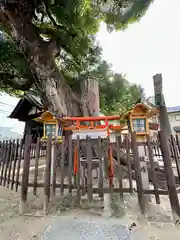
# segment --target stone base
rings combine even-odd
[[[19,212],[22,216],[25,212],[26,213],[28,207],[27,206],[27,201],[24,201],[20,200],[19,208]]]

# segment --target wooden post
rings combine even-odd
[[[60,164],[61,174],[61,188],[60,186],[61,190],[60,190],[62,197],[64,193],[64,167],[65,153],[65,139],[66,138],[62,137],[61,150],[61,160]]]
[[[122,170],[120,156],[120,149],[119,138],[120,137],[116,136],[116,142],[117,154],[118,168],[119,185],[120,191],[120,199],[123,200],[123,185],[122,174]]]
[[[153,157],[153,151],[152,147],[151,138],[150,139],[149,135],[147,135],[147,143],[148,149],[149,159],[151,167],[152,177],[152,181],[154,186],[155,194],[156,203],[159,204],[160,204],[160,199],[158,189],[157,183],[157,179],[155,169],[155,165]]]
[[[73,176],[72,171],[73,165],[72,152],[73,148],[72,143],[72,135],[69,135],[68,138],[68,157],[69,169],[68,173],[69,185],[69,193],[72,194],[72,174]]]
[[[36,145],[36,153],[35,164],[34,177],[34,181],[33,194],[36,195],[37,184],[38,170],[39,161],[40,153],[40,140],[38,137]]]
[[[77,138],[77,146],[76,144],[77,150],[77,169],[76,178],[77,194],[77,207],[80,207],[81,194],[80,183],[80,139],[78,135]]]
[[[4,179],[3,186],[5,186],[7,178],[7,175],[9,164],[10,155],[12,146],[12,142],[11,139],[8,143],[7,154],[5,160],[5,164]]]
[[[160,145],[163,158],[164,165],[164,169],[166,177],[169,194],[170,201],[172,210],[172,214],[176,221],[177,216],[178,217],[180,217],[180,207],[177,193],[176,188],[175,180],[172,168],[171,160],[169,150],[169,145],[166,133],[164,131],[160,131],[159,133]]]
[[[99,189],[99,195],[102,201],[104,199],[104,195],[103,184],[103,173],[102,158],[102,144],[101,139],[102,138],[98,137],[98,149],[99,165],[99,175],[98,173],[99,177],[99,185],[98,183]]]
[[[140,161],[141,173],[142,179],[143,189],[147,189],[147,190],[151,189],[149,187],[150,183],[149,183],[148,168],[148,163],[145,161],[144,160],[142,156],[143,161],[141,163]],[[152,202],[151,194],[147,194],[149,195],[145,195],[145,203],[147,206],[149,202]]]
[[[8,149],[8,142],[7,140],[4,144],[4,149],[2,159],[1,175],[0,182],[0,186],[2,183],[4,174],[4,170],[6,162],[6,156]]]
[[[11,188],[12,191],[14,184],[15,173],[16,167],[16,165],[18,157],[19,141],[19,139],[17,139],[15,146],[14,160],[13,169],[12,177]]]
[[[88,200],[90,203],[93,199],[92,183],[92,147],[91,140],[90,136],[87,140],[86,144],[87,150],[86,149],[87,155],[87,164],[88,170],[87,185],[87,190]]]
[[[162,76],[162,74],[155,74],[157,75],[153,76],[154,89],[155,97],[156,106],[159,107],[159,116],[160,126],[160,130],[164,131],[167,137],[169,137],[172,133],[171,127],[170,124],[168,115],[165,101],[163,93]]]
[[[6,150],[6,144],[4,140],[2,143],[1,141],[1,146],[0,159],[0,172],[1,170],[1,169],[3,165],[4,157],[4,153]]]
[[[140,161],[141,176],[142,178],[143,189],[149,189],[149,185],[150,185],[149,181],[148,172],[148,168],[147,164],[149,163],[146,161],[150,159],[147,159],[146,152],[147,152],[147,148],[146,144],[144,145],[145,140],[146,142],[146,136],[142,136],[141,138],[137,138],[136,136],[136,142],[140,143],[140,145],[138,147],[138,153],[141,160],[142,158],[142,161]],[[148,202],[151,202],[152,201],[151,197],[150,193],[149,195],[145,195],[145,203],[147,206]]]
[[[176,164],[177,171],[179,180],[179,184],[180,182],[180,163],[178,153],[176,142],[173,135],[171,135],[171,141],[174,153],[174,156]]]
[[[12,180],[11,177],[12,164],[14,155],[15,147],[15,140],[13,140],[11,148],[11,150],[9,162],[8,176],[7,183],[7,187],[9,188],[10,181]]]
[[[136,134],[137,133],[133,132],[131,134],[132,147],[133,153],[134,164],[135,170],[136,181],[138,197],[139,204],[141,211],[143,214],[146,213],[145,197],[144,195],[142,179],[141,173],[140,160],[139,156],[137,143],[136,140]]]
[[[47,146],[47,155],[45,171],[44,180],[44,212],[46,213],[48,209],[49,200],[50,196],[50,182],[51,178],[50,180],[51,175],[50,177],[51,171],[51,151],[52,137],[48,137]]]
[[[51,161],[52,165],[51,163],[51,175],[52,191],[54,197],[56,193],[56,170],[57,164],[56,166],[57,160],[57,156],[58,140],[56,136],[54,143],[53,142],[52,146],[51,157],[52,155]]]
[[[21,163],[22,158],[21,155],[22,157],[23,145],[23,139],[21,139],[19,150],[19,155],[17,167],[16,182],[16,193],[18,191],[19,181],[19,175]]]
[[[28,187],[29,173],[30,161],[30,157],[31,147],[32,137],[31,135],[27,135],[25,141],[24,161],[23,167],[22,182],[21,187],[21,191],[20,208],[19,209],[21,214],[23,214],[27,209],[27,201]]]
[[[132,172],[130,160],[130,151],[129,146],[130,148],[129,143],[129,136],[127,135],[126,134],[125,141],[126,155],[127,159],[128,171],[129,185],[130,189],[130,193],[133,194],[133,189],[132,174],[131,175]]]
[[[112,150],[112,146],[110,141],[109,140],[108,138],[108,145],[109,143],[108,150],[108,171],[109,183],[110,193],[114,192],[113,191],[114,185],[114,170],[113,161]]]

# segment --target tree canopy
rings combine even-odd
[[[101,49],[96,41],[95,36],[98,31],[101,21],[105,22],[109,31],[125,29],[128,25],[140,19],[145,13],[153,1],[151,0],[55,0],[0,0],[0,27],[1,31],[0,54],[0,88],[5,92],[19,94],[19,91],[27,91],[32,87],[41,92],[43,88],[40,82],[44,77],[42,67],[36,67],[42,65],[42,60],[47,59],[43,64],[48,70],[54,69],[53,78],[56,74],[55,82],[66,82],[71,88],[80,79],[90,74],[97,77],[100,81],[102,96],[101,102],[106,106],[108,112],[108,101],[117,87],[124,89],[125,93],[123,96],[128,96],[127,89],[128,82],[121,75],[117,74],[112,75],[109,67],[106,73],[101,74],[103,66],[101,56]],[[111,86],[112,92],[108,91],[109,97],[104,94],[107,86]],[[57,76],[55,68],[57,68],[64,74]],[[55,61],[55,67],[50,62],[51,60]],[[116,102],[117,98],[113,97],[113,101]],[[64,76],[64,80],[62,81],[62,75]],[[129,85],[128,90],[132,87]],[[37,69],[41,69],[38,73]]]

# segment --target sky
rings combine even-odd
[[[22,134],[24,131],[24,123],[20,122],[17,120],[13,120],[9,118],[8,117],[16,105],[18,103],[19,99],[12,97],[11,97],[6,94],[1,94],[0,97],[0,126],[6,127],[10,127],[11,129],[11,131],[17,132]]]
[[[106,31],[106,27],[102,24],[97,37],[103,49],[103,58],[111,64],[114,71],[125,74],[128,80],[133,83],[141,84],[145,91],[147,97],[154,96],[152,76],[158,73],[162,73],[163,79],[163,88],[166,101],[168,107],[173,106],[180,105],[180,82],[180,16],[179,12],[180,8],[180,0],[155,0],[141,21],[130,25],[125,31],[109,33]],[[7,118],[11,111],[18,101],[18,99],[15,99],[6,95],[0,95],[0,101],[13,106],[7,106],[0,104],[0,122],[0,126],[8,126],[12,127],[12,130],[23,134],[24,124],[18,122]],[[1,109],[9,112],[2,113]]]
[[[153,85],[153,81],[152,77],[157,73],[162,73],[163,79],[163,85],[164,93],[167,105],[170,106],[180,105],[180,82],[180,16],[179,12],[180,8],[180,0],[155,0],[141,21],[131,25],[123,32],[119,32],[107,33],[105,25],[102,25],[98,35],[98,39],[103,49],[103,58],[113,65],[113,70],[125,74],[130,82],[141,84],[144,88],[147,97],[154,95]]]

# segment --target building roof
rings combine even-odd
[[[171,107],[168,107],[167,110],[168,113],[180,112],[180,106],[175,106]]]
[[[20,99],[18,103],[14,109],[9,116],[9,118],[17,119],[21,121],[26,121],[26,119],[28,116],[28,112],[34,107],[35,107],[40,111],[42,110],[43,106],[41,102],[40,98],[37,97],[29,93],[25,95],[24,96],[24,97]]]
[[[157,108],[150,106],[152,105],[147,105],[147,104],[143,102],[144,103],[138,103],[134,105],[132,109],[128,111],[123,114],[122,119],[126,119],[130,116],[129,115],[134,113],[135,111],[136,113],[136,109],[141,108],[146,116],[149,118],[151,118],[153,116],[158,114],[159,110]]]
[[[180,112],[180,106],[174,106],[170,107],[167,107],[167,112],[169,113]],[[151,96],[152,97],[148,97],[147,101],[148,105],[149,103],[150,105],[155,107],[156,106],[155,101],[155,97]]]
[[[180,126],[177,126],[173,127],[174,131],[176,132],[180,132]]]

